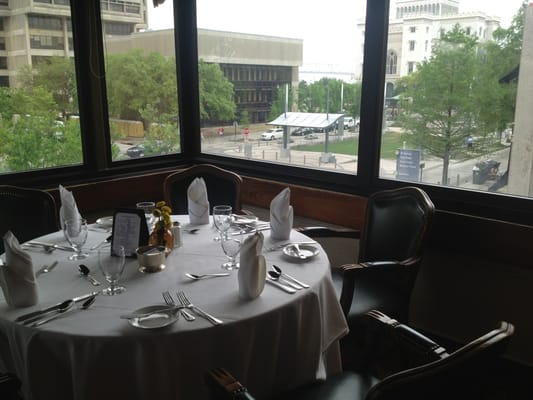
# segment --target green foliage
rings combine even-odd
[[[200,60],[198,65],[199,71],[199,77],[200,107],[201,119],[204,121],[218,122],[223,121],[229,122],[235,119],[236,106],[233,98],[234,94],[233,85],[224,75],[218,64],[211,64]]]
[[[173,151],[178,149],[180,143],[179,128],[174,116],[166,114],[162,114],[158,115],[155,109],[151,105],[147,105],[146,108],[141,110],[141,115],[144,120],[151,122],[146,133],[146,139],[155,143],[160,142],[164,142],[168,148],[168,151]]]
[[[289,112],[291,111],[290,105],[293,101],[293,94],[291,86],[289,89],[287,103],[287,111],[286,108],[286,85],[279,87],[273,91],[273,99],[270,112],[269,111],[268,119],[271,121],[277,118],[286,111]]]
[[[309,84],[305,81],[300,82],[298,89],[298,109],[302,112],[307,112],[324,113],[329,111],[331,113],[339,113],[344,112],[350,116],[356,117],[360,115],[361,93],[361,86],[360,82],[351,84],[336,79],[322,78],[321,80]],[[341,92],[343,100],[341,105]],[[329,105],[328,102],[328,91],[329,93]]]
[[[240,125],[243,127],[248,127],[250,124],[249,114],[248,111],[244,110],[241,112]]]

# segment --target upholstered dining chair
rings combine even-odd
[[[22,242],[59,230],[56,203],[53,197],[46,191],[7,185],[0,185],[0,235],[3,236],[10,229],[20,242]],[[3,241],[0,239],[0,252],[4,251]]]
[[[272,400],[388,400],[392,399],[441,400],[478,400],[491,398],[491,380],[486,378],[491,374],[500,356],[505,349],[514,332],[514,327],[511,323],[503,321],[495,328],[455,350],[450,352],[426,336],[378,311],[372,310],[366,316],[372,318],[377,332],[382,331],[384,340],[390,341],[390,347],[404,352],[406,359],[411,357],[412,362],[406,361],[407,368],[394,370],[377,377],[373,368],[361,372],[345,371],[322,380],[307,384],[276,396]],[[206,375],[206,381],[211,390],[213,400],[231,399],[236,400],[253,399],[253,393],[249,393],[245,386],[223,369],[219,368],[209,371]],[[386,356],[379,350],[376,355],[379,361],[386,360]],[[393,356],[398,357],[398,351]]]
[[[359,368],[350,363],[354,360],[362,360],[367,346],[365,328],[361,325],[366,320],[361,318],[368,310],[379,309],[401,320],[407,320],[407,315],[409,300],[433,218],[435,207],[428,195],[420,188],[409,186],[401,188],[376,192],[368,197],[363,226],[360,231],[347,229],[341,230],[323,227],[307,227],[298,229],[303,233],[318,240],[325,237],[348,238],[359,239],[359,248],[356,263],[343,265],[332,269],[332,277],[351,332],[341,342],[341,349],[345,368]]]
[[[227,204],[232,206],[235,213],[242,213],[240,195],[241,191],[242,179],[239,175],[231,171],[209,164],[199,164],[172,173],[165,178],[164,183],[164,198],[167,203],[171,205],[174,214],[187,214],[188,210],[187,203],[187,190],[191,182],[197,177],[201,177],[205,180],[211,211],[213,206],[219,204]]]

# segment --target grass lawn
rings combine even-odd
[[[392,133],[390,132],[383,135],[381,147],[381,158],[390,159],[395,159],[397,150],[403,147],[402,135],[398,133]],[[329,146],[329,151],[332,153],[352,155],[358,155],[358,138],[354,137],[341,141],[335,141],[335,136],[333,136],[333,141],[330,141]],[[294,146],[293,149],[300,150],[322,152],[324,151],[324,143],[319,144]],[[406,147],[409,148],[409,143],[406,143]]]

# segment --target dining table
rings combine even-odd
[[[319,243],[310,245],[315,251],[305,260],[283,250],[283,244],[313,241],[293,228],[287,241],[272,240],[269,227],[259,231],[264,237],[263,253],[269,271],[276,264],[283,272],[310,286],[290,294],[267,281],[259,296],[251,300],[239,298],[238,270],[226,271],[220,265],[227,260],[212,223],[192,226],[187,215],[171,217],[181,223],[181,246],[175,248],[164,258],[164,268],[148,273],[135,257],[128,257],[119,283],[125,287],[125,292],[112,296],[99,293],[108,285],[98,266],[97,246],[110,236],[109,225],[91,224],[83,250],[89,254],[86,259],[75,261],[68,260],[70,252],[60,247],[52,251],[38,246],[22,246],[31,256],[34,270],[57,261],[55,268],[37,276],[39,302],[31,307],[9,308],[0,290],[0,370],[14,373],[22,381],[22,393],[25,400],[180,399],[201,400],[211,398],[204,376],[212,368],[224,367],[245,384],[257,399],[266,399],[286,390],[326,377],[341,370],[339,341],[349,330],[332,282],[328,257]],[[183,291],[192,303],[223,322],[217,325],[190,310],[196,319],[188,322],[177,310],[171,323],[154,326],[120,316],[165,305],[162,294],[166,290],[176,299],[177,291]],[[94,303],[86,309],[80,309],[81,302],[68,312],[42,325],[33,327],[16,321],[17,317],[93,291],[97,294]],[[46,243],[68,245],[61,230],[35,239]],[[204,274],[228,272],[227,276],[198,280],[189,279],[186,274]],[[98,287],[78,271],[81,263],[89,268],[92,277],[101,282]]]

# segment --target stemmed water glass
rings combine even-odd
[[[125,287],[121,285],[118,285],[118,281],[124,269],[125,263],[125,251],[123,246],[113,246],[113,253],[111,244],[107,244],[98,249],[98,258],[99,266],[106,280],[109,282],[110,286],[102,291],[103,294],[108,295],[116,295],[125,291]]]
[[[153,214],[152,214],[155,208],[155,202],[147,201],[146,202],[142,202],[136,203],[136,208],[139,209],[143,210],[149,229],[153,220]]]
[[[219,233],[220,236],[218,236],[213,240],[219,241],[226,230],[230,227],[232,219],[232,206],[228,205],[217,205],[213,207],[213,222],[215,227]]]
[[[82,218],[73,218],[65,221],[63,231],[65,237],[70,244],[72,246],[76,253],[68,257],[69,260],[80,260],[84,259],[88,257],[88,253],[83,253],[82,248],[86,242],[88,233],[88,228],[86,219]]]
[[[230,224],[230,226],[222,233],[220,237],[221,241],[221,245],[224,252],[229,259],[229,261],[222,264],[222,268],[229,270],[234,270],[239,268],[239,264],[236,260],[236,257],[240,250],[243,238],[243,232],[242,228],[238,225]]]

